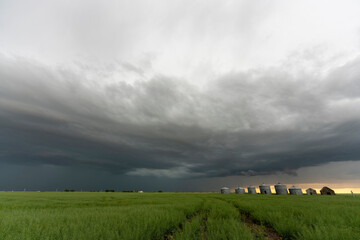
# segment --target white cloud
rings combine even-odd
[[[321,53],[328,63],[331,58],[348,59],[359,53],[359,40],[360,18],[358,13],[359,5],[358,1],[303,1],[295,2],[279,1],[265,2],[243,1],[173,1],[153,1],[148,3],[141,1],[72,1],[65,1],[16,1],[2,1],[0,12],[0,35],[1,51],[32,57],[45,61],[49,64],[79,61],[83,63],[90,62],[96,59],[111,63],[116,60],[129,62],[135,65],[147,54],[153,55],[152,66],[154,72],[176,77],[200,84],[230,71],[248,70],[252,68],[273,66],[282,62],[294,52],[310,50],[310,56],[296,56],[302,59],[317,57],[311,54],[312,49],[320,46],[325,50]],[[326,68],[326,63],[316,67]]]

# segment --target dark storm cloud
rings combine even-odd
[[[0,56],[0,159],[1,163],[32,166],[38,165],[73,166],[94,169],[135,176],[186,177],[207,177],[237,175],[259,175],[280,172],[295,174],[295,169],[322,164],[326,162],[360,160],[360,112],[359,59],[333,69],[323,76],[306,73],[292,73],[281,70],[286,66],[242,72],[233,72],[219,77],[203,88],[172,77],[157,75],[143,81],[129,83],[121,80],[107,81],[108,76],[120,72],[125,74],[131,72],[145,76],[143,68],[129,63],[119,63],[114,65],[95,68],[80,66],[76,68],[50,67],[30,60]]]

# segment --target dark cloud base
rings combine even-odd
[[[97,85],[84,77],[87,70],[81,69],[80,73],[62,69],[53,69],[39,63],[34,63],[20,59],[11,59],[0,56],[0,163],[9,166],[40,167],[44,166],[105,172],[132,178],[141,177],[192,178],[267,175],[277,173],[296,174],[296,169],[339,161],[360,160],[360,115],[358,110],[360,95],[360,76],[359,59],[333,70],[321,80],[305,74],[295,76],[278,69],[269,69],[235,73],[224,76],[211,83],[203,90],[184,82],[161,75],[136,84],[129,84],[121,80]],[[120,64],[114,71],[135,71]],[[101,74],[93,73],[101,83]],[[143,69],[135,68],[143,75]]]

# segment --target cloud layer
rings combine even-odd
[[[104,172],[131,178],[142,177],[176,179],[239,176],[251,177],[278,174],[296,175],[298,169],[338,162],[360,160],[360,54],[360,20],[357,1],[338,2],[334,1],[305,1],[290,4],[285,1],[275,1],[271,4],[248,1],[230,1],[226,3],[219,1],[156,1],[149,3],[137,1],[95,1],[67,1],[50,2],[36,1],[17,5],[12,1],[3,1],[0,6],[0,164],[29,168],[36,166],[74,169],[87,169],[92,172]]]
[[[95,81],[103,77],[103,73],[94,69],[81,68],[73,69],[52,68],[18,58],[9,58],[2,56],[0,72],[1,86],[0,92],[1,160],[14,164],[31,164],[76,165],[101,169],[117,173],[142,176],[153,175],[172,177],[246,175],[266,174],[281,171],[290,173],[300,167],[316,165],[332,161],[358,160],[360,152],[357,147],[360,142],[360,114],[357,110],[360,106],[360,72],[358,59],[331,70],[323,78],[306,73],[294,75],[283,70],[285,68],[256,69],[245,72],[232,72],[210,82],[203,88],[163,75],[129,84],[120,80],[106,83]],[[130,71],[128,67],[119,64],[114,67],[113,72]]]

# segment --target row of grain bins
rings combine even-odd
[[[286,185],[278,183],[274,185],[275,191],[277,195],[286,195],[288,194],[293,195],[303,195],[302,189],[299,187],[293,186],[288,189]],[[262,184],[259,186],[260,192],[260,194],[271,195],[272,193],[270,186],[266,184]],[[335,192],[331,189],[327,187],[323,187],[320,191],[322,195],[335,195]],[[250,194],[257,194],[257,192],[255,186],[250,186],[248,187],[247,188],[247,193]],[[236,187],[238,188],[235,188],[235,193],[238,194],[245,194],[245,188],[240,187]],[[309,195],[315,195],[317,194],[316,190],[310,188],[305,191]],[[230,189],[226,187],[222,187],[224,188],[221,188],[221,193],[224,194],[228,194],[230,193]]]

